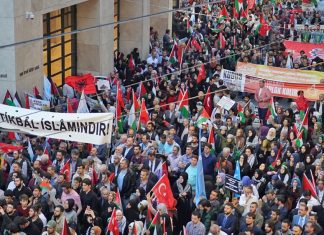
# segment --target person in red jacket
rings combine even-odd
[[[304,92],[301,90],[297,92],[298,96],[296,100],[297,107],[299,111],[306,111],[306,110],[309,106],[309,102],[304,96]]]

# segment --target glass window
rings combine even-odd
[[[43,41],[43,67],[44,74],[51,78],[58,86],[62,85],[66,76],[75,75],[76,73],[76,35],[64,35],[49,39]],[[44,36],[48,36],[59,35],[63,33],[70,32],[76,29],[76,6],[74,6],[55,11],[48,13],[43,16],[43,32]]]

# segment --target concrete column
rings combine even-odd
[[[125,23],[120,24],[120,40],[119,38],[120,51],[124,53],[125,55],[130,53],[134,48],[138,48],[140,55],[142,59],[146,59],[149,53],[149,37],[150,17],[140,18],[140,19]],[[129,1],[123,0],[125,1],[120,1],[120,19],[121,21],[136,17],[140,17],[144,15],[148,15],[150,12],[150,0],[145,0]]]
[[[0,76],[1,90],[4,91],[9,90],[12,95],[17,91],[20,95],[24,92],[30,92],[35,84],[41,92],[43,89],[43,64],[42,60],[43,54],[42,50],[43,46],[42,40],[31,42],[25,44],[15,45],[3,48],[0,49]],[[43,32],[42,27],[42,15],[38,14],[34,12],[34,19],[26,19],[26,11],[31,11],[31,7],[30,0],[27,0],[22,2],[18,0],[0,0],[0,27],[2,32],[0,35],[0,46],[33,39],[41,37]],[[5,92],[0,92],[0,100],[3,99]]]
[[[168,13],[167,13],[155,16],[152,16],[150,20],[151,20],[150,25],[151,26],[153,27],[154,31],[158,31],[159,38],[162,38],[165,33],[166,28],[171,30],[171,36],[172,34],[172,12]],[[171,0],[151,0],[151,4],[150,9],[151,9],[151,13],[157,13],[169,10],[172,10],[173,6],[173,1]]]
[[[96,28],[82,32],[77,35],[77,61],[78,73],[92,73],[95,75],[108,75],[113,69],[114,58],[113,51],[113,25]],[[81,29],[97,25],[107,24],[113,22],[114,18],[114,0],[93,0],[82,3],[77,6],[77,28]]]

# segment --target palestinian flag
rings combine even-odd
[[[218,19],[218,23],[220,23],[224,20],[228,19],[229,17],[228,13],[225,7],[226,6],[223,6],[220,12],[219,18]]]
[[[305,114],[304,111],[300,111],[300,117],[302,121],[302,126],[300,130],[299,131],[300,133],[302,129],[304,130],[303,137],[306,141],[307,137],[308,129],[308,119],[309,109],[307,109]]]
[[[175,64],[177,61],[177,52],[176,54],[177,50],[177,44],[175,41],[171,51],[169,58],[169,62],[172,64]]]
[[[209,133],[208,141],[207,141],[210,145],[211,143],[212,149],[211,151],[214,155],[215,153],[215,137],[213,128],[212,127]]]
[[[218,43],[219,49],[224,49],[226,45],[226,41],[224,35],[221,33],[219,33]]]
[[[274,119],[275,118],[278,116],[276,112],[274,101],[273,97],[271,97],[270,102],[268,106],[268,110],[266,115],[266,119],[268,119],[270,115],[272,115]]]
[[[313,184],[308,178],[304,172],[303,176],[302,185],[302,189],[305,190],[310,190],[312,196],[316,198],[317,198],[317,194],[316,189]]]
[[[186,46],[180,45],[177,47],[177,61],[178,59],[180,70],[183,62],[183,54],[185,47]]]
[[[187,23],[187,32],[191,34],[193,32],[192,27],[190,22],[190,18],[188,16]]]
[[[304,129],[302,129],[300,133],[298,133],[296,141],[296,146],[300,148],[303,144],[303,135]]]
[[[13,100],[14,103],[16,107],[22,107],[22,105],[21,101],[17,92],[16,92],[14,97]]]
[[[153,227],[155,231],[154,230],[154,234],[156,231],[156,227],[159,223],[160,218],[159,213],[156,213],[153,219],[150,224],[149,228],[148,229],[152,228]]]
[[[128,123],[129,127],[130,127],[134,130],[136,130],[136,113],[140,111],[140,106],[139,104],[135,93],[133,89],[132,91],[132,101],[133,101],[130,111],[128,119]]]
[[[256,27],[255,31],[255,35],[259,35],[263,37],[267,36],[268,34],[269,29],[270,31],[270,26],[268,24],[264,19],[263,15],[260,15],[260,22],[258,26]]]
[[[138,130],[141,129],[141,128],[146,126],[148,121],[150,120],[148,110],[147,112],[145,101],[143,98],[142,100],[140,113],[138,126]]]
[[[196,123],[196,127],[197,125],[200,129],[202,124],[202,123],[206,122],[210,122],[210,117],[206,110],[205,109],[204,107],[202,111],[202,112],[198,118]]]
[[[10,94],[9,90],[7,90],[4,98],[3,103],[4,104],[11,106],[15,106],[15,105],[12,98],[11,94]]]
[[[242,9],[243,11],[243,0],[235,0],[234,2],[234,6],[235,10],[237,13],[238,14],[241,10]]]
[[[183,118],[184,118],[188,119],[190,115],[189,108],[188,91],[187,89],[184,94],[181,97],[181,99],[178,108]],[[180,95],[179,93],[179,97],[180,99]]]
[[[117,186],[116,197],[115,201],[118,208],[118,209],[123,210],[121,199],[120,193],[118,188]]]
[[[238,115],[240,118],[240,122],[243,124],[247,123],[246,122],[246,118],[244,113],[244,109],[240,103],[238,103],[237,106]]]
[[[239,11],[237,11],[237,10],[234,6],[233,8],[233,18],[238,19],[239,17]]]
[[[246,11],[242,9],[240,15],[240,20],[242,23],[246,23],[248,19]]]
[[[198,84],[204,80],[206,79],[206,73],[205,66],[206,65],[202,64],[201,65],[198,76],[197,77],[197,82]]]

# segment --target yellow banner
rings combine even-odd
[[[261,78],[267,80],[285,82],[303,84],[317,84],[324,83],[324,73],[322,72],[306,70],[288,69],[262,65],[255,64],[249,63],[237,62],[236,72],[255,77]]]

